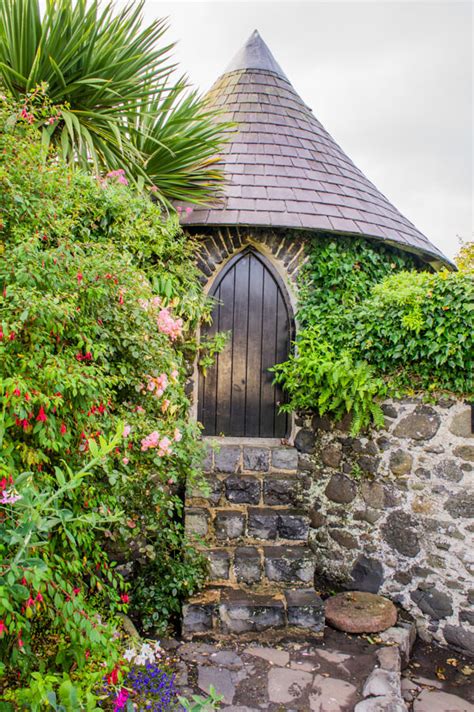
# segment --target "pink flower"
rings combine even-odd
[[[183,322],[181,318],[174,319],[167,308],[162,308],[158,314],[157,321],[157,325],[159,330],[169,336],[172,341],[176,340],[182,333]]]
[[[123,464],[126,465],[129,463],[129,458],[125,457],[122,460]]]
[[[13,504],[17,501],[21,499],[21,495],[18,494],[13,488],[9,490],[4,490],[1,494],[0,500],[0,504]]]
[[[161,458],[162,457],[166,455],[172,454],[171,444],[171,440],[167,437],[165,436],[159,441],[158,446],[158,454]]]
[[[125,171],[122,169],[116,169],[118,170],[108,172],[105,177],[109,179],[112,178],[116,180],[116,182],[117,182],[124,185],[128,185],[128,181],[125,176]]]
[[[174,432],[174,436],[173,438],[175,442],[180,442],[182,439],[182,435],[181,431],[177,428],[175,428]]]
[[[0,634],[1,636],[4,632],[8,632],[7,628],[3,620],[0,620]]]
[[[63,422],[60,427],[60,431],[61,435],[64,435],[66,433],[67,429],[66,425]]]
[[[159,434],[157,431],[153,431],[141,441],[141,451],[146,451],[149,449],[158,447],[159,438]]]
[[[34,600],[40,603],[44,601],[42,594],[39,592]]]
[[[142,414],[140,413],[145,413],[145,409],[143,407],[139,406],[137,406],[135,410],[137,411],[135,412]]]
[[[125,709],[129,694],[128,690],[126,688],[122,688],[119,693],[115,699],[114,704],[114,712],[120,712]]]
[[[131,426],[129,425],[125,425],[123,431],[123,437],[128,437],[131,431]]]
[[[191,207],[186,207],[186,214],[188,214],[188,215],[192,213],[193,212],[193,208]]]
[[[173,369],[171,372],[171,378],[173,381],[177,381],[179,374],[178,370],[177,369]]]
[[[77,275],[77,280],[79,285],[83,279],[83,277],[82,273],[79,272]]]

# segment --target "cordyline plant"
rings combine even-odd
[[[0,5],[0,81],[16,100],[23,101],[28,116],[39,85],[46,86],[49,103],[60,108],[48,120],[39,124],[44,145],[53,144],[63,158],[97,172],[121,169],[139,185],[148,184],[165,203],[173,199],[201,204],[214,196],[223,176],[216,164],[224,126],[196,93],[188,93],[186,79],[174,79],[175,64],[171,60],[172,44],[162,42],[168,26],[163,19],[156,20],[148,27],[142,27],[143,0],[116,11],[112,2],[103,6],[98,0],[47,0],[45,11],[41,13],[40,0],[4,0]]]

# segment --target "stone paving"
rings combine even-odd
[[[285,710],[292,712],[474,712],[474,704],[451,691],[446,691],[441,681],[420,676],[407,669],[400,675],[400,655],[398,646],[373,645],[367,638],[347,635],[326,628],[324,640],[305,641],[293,640],[274,645],[229,641],[210,644],[205,642],[186,642],[177,644],[175,652],[180,658],[178,683],[185,695],[200,694],[208,691],[212,684],[223,697],[221,712],[281,712]]]

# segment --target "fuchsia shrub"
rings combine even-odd
[[[9,686],[29,687],[33,675],[66,673],[89,694],[99,680],[120,661],[120,632],[115,613],[130,610],[145,630],[164,631],[180,607],[181,598],[195,589],[203,579],[202,562],[185,539],[181,522],[182,502],[180,495],[186,477],[198,476],[201,455],[197,427],[188,420],[189,403],[184,390],[189,359],[195,354],[194,327],[207,310],[193,265],[193,247],[183,238],[175,221],[165,222],[157,206],[128,189],[119,170],[101,180],[70,170],[53,156],[45,155],[27,115],[6,100],[0,106],[0,295],[0,557],[0,669]],[[133,568],[132,588],[115,572],[114,557]]]

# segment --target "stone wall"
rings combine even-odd
[[[310,544],[317,557],[318,574],[345,587],[383,593],[412,613],[421,637],[446,643],[474,655],[474,550],[473,545],[474,489],[472,484],[474,464],[474,436],[471,431],[471,407],[464,402],[445,399],[431,406],[412,399],[384,403],[386,428],[355,438],[349,436],[349,422],[342,422],[335,426],[323,417],[301,420],[295,443],[300,452],[299,463],[301,475],[310,477],[308,503],[311,525]]]

